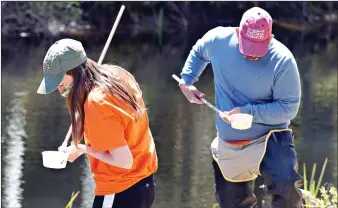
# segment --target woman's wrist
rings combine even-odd
[[[78,146],[79,150],[83,153],[87,153],[87,146],[83,144],[78,144]]]

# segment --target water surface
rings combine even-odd
[[[81,194],[77,199],[74,207],[90,208],[93,198],[93,181],[86,158],[82,157],[72,164],[68,163],[66,169],[60,170],[47,169],[42,166],[41,152],[45,150],[56,150],[62,142],[70,124],[69,116],[65,108],[65,99],[56,93],[46,96],[35,94],[42,77],[41,65],[45,53],[50,45],[44,43],[40,45],[18,46],[14,44],[10,52],[6,51],[2,58],[2,107],[1,111],[2,145],[2,178],[2,208],[40,208],[44,207],[55,208],[65,207],[73,191],[81,190]],[[215,202],[213,187],[213,176],[209,146],[216,134],[213,111],[204,106],[190,104],[180,92],[176,82],[171,77],[172,73],[179,74],[192,43],[197,39],[191,39],[174,45],[164,45],[161,51],[155,44],[149,43],[124,41],[117,45],[118,39],[106,55],[105,62],[112,62],[120,64],[134,74],[142,89],[150,118],[150,125],[156,144],[159,161],[159,169],[156,175],[157,190],[154,208],[198,208],[211,207]],[[299,113],[291,127],[296,131],[296,144],[300,165],[305,162],[309,165],[317,163],[317,170],[321,168],[325,158],[329,158],[327,170],[324,176],[324,182],[337,183],[337,52],[335,43],[330,43],[327,48],[308,54],[306,45],[299,45],[295,55],[297,59],[302,79],[303,91],[302,105]],[[208,68],[196,85],[201,91],[205,92],[208,99],[214,103],[212,70]],[[85,44],[88,56],[97,61],[104,44]],[[264,193],[257,188],[256,193],[261,199]],[[257,186],[262,185],[262,180],[258,179]]]

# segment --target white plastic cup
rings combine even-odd
[[[239,114],[232,114],[230,117],[231,127],[235,129],[242,130],[250,129],[252,124],[253,116],[249,114],[237,113]]]
[[[62,169],[66,167],[67,162],[69,155],[68,153],[57,151],[44,151],[43,153],[42,151],[43,165],[43,166],[47,168],[58,169]]]

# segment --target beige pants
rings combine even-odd
[[[219,166],[225,180],[232,182],[241,182],[250,181],[256,179],[260,173],[259,168],[265,154],[268,139],[273,132],[278,132],[287,130],[291,129],[285,129],[281,130],[272,130],[267,134],[247,144],[243,145],[234,145],[227,143],[218,137],[214,139],[211,145],[211,151],[214,159]]]

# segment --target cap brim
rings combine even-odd
[[[270,39],[260,42],[251,42],[250,40],[246,39],[240,35],[239,36],[239,48],[241,53],[248,56],[263,57],[267,53],[270,42]]]
[[[56,90],[59,85],[61,82],[65,74],[61,74],[59,75],[52,75],[54,76],[49,75],[45,75],[37,91],[37,93],[42,94],[49,94]]]

